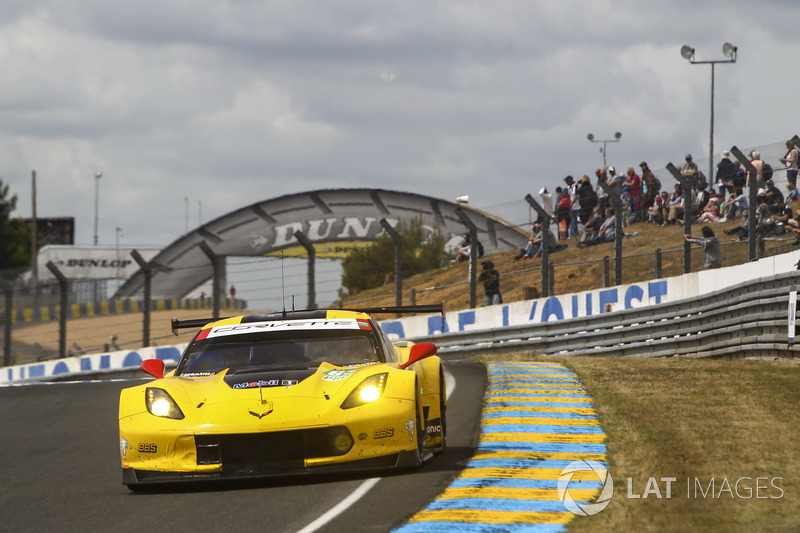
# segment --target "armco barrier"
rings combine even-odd
[[[800,272],[795,268],[796,257],[785,255],[718,270],[708,270],[676,277],[615,287],[450,313],[445,323],[439,315],[419,316],[380,322],[392,338],[435,342],[444,357],[510,353],[585,355],[620,355],[640,357],[772,357],[795,358],[799,349],[788,341],[788,306],[790,288],[800,281]],[[82,378],[103,375],[139,373],[137,369],[141,359],[157,358],[176,362],[185,345],[172,346],[92,355],[0,368],[0,385],[19,382]],[[754,273],[774,273],[758,277]]]
[[[43,362],[0,368],[0,385],[18,384],[45,381],[59,381],[75,379],[117,378],[132,375],[144,375],[140,369],[141,362],[146,359],[159,359],[164,360],[167,366],[174,366],[178,361],[186,343],[180,345],[159,347],[149,347],[136,350],[125,350],[107,353],[101,353],[54,360]]]
[[[800,281],[800,271],[795,271],[751,280],[702,296],[590,317],[583,317],[550,322],[417,337],[415,341],[433,341],[440,347],[439,354],[456,353],[460,356],[484,354],[517,353],[564,355],[618,355],[638,357],[667,357],[671,356],[744,358],[751,357],[772,357],[793,358],[800,357],[800,347],[789,343],[789,293]]]

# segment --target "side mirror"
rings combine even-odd
[[[404,369],[413,364],[437,353],[438,349],[434,343],[424,343],[414,344],[410,349],[408,360],[399,366],[400,369]]]
[[[159,359],[147,359],[141,362],[141,369],[148,374],[158,379],[164,378],[164,370],[165,366],[163,361]]]

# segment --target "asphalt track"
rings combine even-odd
[[[246,531],[297,532],[316,521],[375,475],[302,477],[254,482],[190,486],[159,492],[131,493],[121,482],[117,422],[118,392],[132,382],[99,382],[62,383],[0,388],[0,531]],[[381,477],[356,503],[315,531],[387,532],[405,522],[445,490],[473,456],[478,442],[487,371],[481,363],[454,361],[445,364],[457,383],[448,408],[448,449],[417,470]]]

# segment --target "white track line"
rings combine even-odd
[[[312,533],[327,524],[354,504],[378,483],[383,478],[370,478],[361,483],[357,489],[356,489],[344,499],[311,523],[297,532],[299,533]],[[447,397],[449,397],[455,389],[455,378],[445,369],[445,384]]]

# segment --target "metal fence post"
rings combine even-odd
[[[477,228],[471,220],[467,216],[462,208],[459,206],[455,208],[455,212],[462,222],[469,230],[471,244],[470,245],[469,278],[469,305],[472,310],[476,307],[476,288],[477,282],[476,278],[477,264]]]
[[[13,290],[10,283],[3,283],[3,289],[5,305],[4,318],[4,345],[3,366],[11,366],[11,344],[12,326],[13,298]]]
[[[666,166],[667,169],[680,184],[683,188],[684,202],[684,234],[691,234],[691,227],[693,220],[693,203],[696,192],[694,184],[685,179],[679,170],[670,162]],[[691,273],[691,247],[692,243],[684,240],[684,252],[683,273]]]
[[[62,358],[66,357],[66,330],[68,310],[68,279],[60,271],[52,261],[48,261],[46,266],[58,280],[60,291],[59,328],[59,357]]]
[[[300,231],[295,231],[294,236],[305,249],[308,255],[307,276],[307,290],[308,294],[306,307],[309,309],[316,309],[317,305],[316,301],[315,286],[315,249],[311,241]]]
[[[220,316],[220,301],[222,297],[221,286],[222,288],[221,278],[221,274],[219,266],[219,256],[213,252],[209,246],[205,241],[201,241],[198,245],[211,262],[213,267],[212,286],[213,299],[212,302],[212,317],[217,320]]]
[[[395,244],[395,260],[394,264],[395,282],[395,305],[399,307],[402,306],[402,266],[403,244],[402,236],[394,229],[386,218],[382,218],[379,222],[384,229],[390,236],[393,240]]]
[[[736,157],[747,171],[751,179],[749,179],[748,210],[749,261],[754,261],[758,256],[756,247],[757,219],[756,203],[758,186],[757,179],[757,171],[748,158],[734,145],[730,150],[732,154]]]
[[[552,218],[535,200],[530,194],[526,194],[525,199],[532,208],[536,211],[542,222],[542,232],[541,255],[542,268],[541,272],[542,276],[541,284],[542,288],[542,296],[547,297],[551,295],[549,276],[550,272],[549,263],[549,251],[550,241],[552,236],[550,232],[550,225]]]
[[[152,268],[135,248],[130,254],[134,259],[142,270],[144,277],[143,312],[143,346],[150,346],[151,303],[151,294]]]
[[[662,276],[662,253],[660,248],[655,250],[655,278],[659,280]]]
[[[603,256],[603,287],[606,288],[610,286],[610,258],[607,256]]]

